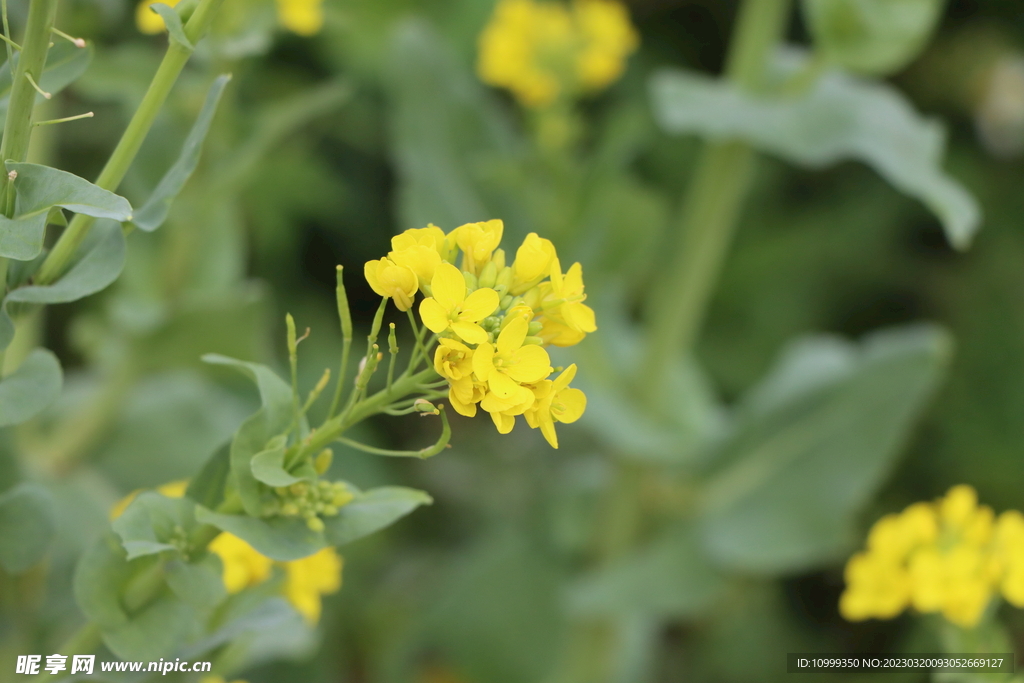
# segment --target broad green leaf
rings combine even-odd
[[[167,562],[165,568],[167,585],[179,598],[201,613],[214,609],[227,595],[223,579],[223,565],[217,553],[209,552],[204,555],[202,559],[196,562],[188,562],[176,558]]]
[[[205,507],[209,509],[215,509],[224,499],[225,491],[230,475],[230,443],[226,443],[212,454],[200,472],[190,480],[186,493],[187,497]]]
[[[692,619],[710,608],[726,584],[719,573],[705,558],[694,530],[688,526],[676,526],[666,530],[648,545],[603,568],[584,576],[572,586],[568,596],[570,608],[577,614],[588,616],[644,615],[665,618]]]
[[[171,41],[177,43],[186,49],[190,51],[195,49],[185,33],[181,18],[176,11],[166,4],[160,3],[150,4],[150,9],[159,15],[163,20],[170,36]]]
[[[123,233],[119,224],[112,221],[97,221],[79,250],[75,262],[65,275],[52,285],[20,287],[9,292],[0,311],[0,349],[5,349],[13,337],[14,329],[6,308],[9,303],[24,303],[47,304],[72,302],[104,289],[118,277],[124,265],[126,247]]]
[[[56,531],[54,503],[48,491],[39,485],[32,483],[22,483],[0,495],[0,566],[9,573],[20,573],[39,562],[48,551]]]
[[[945,5],[944,0],[804,0],[801,4],[806,24],[814,40],[815,46],[825,59],[849,70],[870,75],[888,75],[902,68],[921,52],[935,28]]]
[[[135,226],[144,231],[151,232],[161,226],[166,219],[172,202],[181,191],[199,163],[203,143],[208,133],[223,92],[231,77],[230,75],[222,75],[215,80],[208,93],[204,104],[197,119],[186,140],[178,159],[159,182],[150,197],[141,208],[136,211],[132,221]],[[153,7],[163,7],[177,18],[177,13],[165,5],[154,5]]]
[[[0,380],[0,428],[24,422],[33,417],[51,404],[59,395],[63,380],[63,374],[59,362],[54,354],[44,349],[34,349],[14,373]]]
[[[66,41],[59,41],[49,51],[44,72],[39,82],[41,88],[52,95],[59,93],[85,72],[93,56],[93,46],[79,48]],[[11,73],[11,64],[5,62],[0,68],[0,126],[5,122],[12,82]],[[40,94],[37,98],[37,104],[46,100]],[[12,63],[16,66],[19,56],[17,52]]]
[[[99,218],[105,218],[123,222],[132,219],[132,207],[126,199],[73,174],[50,167],[31,163],[18,163],[7,161],[6,169],[18,173],[14,183],[17,194],[15,217],[23,217],[42,212],[48,214],[53,207],[58,206],[77,213]]]
[[[20,261],[31,261],[42,253],[48,214],[36,214],[25,217],[8,218],[0,213],[0,256]]]
[[[197,633],[199,626],[195,611],[190,605],[173,593],[165,593],[124,625],[107,628],[102,631],[103,641],[114,654],[124,660],[151,661],[170,656],[183,644]]]
[[[704,546],[715,563],[736,571],[772,574],[805,570],[835,559],[851,547],[854,516],[881,484],[948,365],[951,344],[947,334],[935,327],[897,328],[873,334],[857,346],[831,338],[810,339],[792,347],[769,377],[741,404],[731,434],[720,443],[714,455],[717,467],[703,488],[700,530]]]
[[[111,523],[114,532],[120,537],[129,561],[139,557],[176,549],[175,541],[183,541],[186,535],[196,526],[194,512],[196,506],[195,502],[187,498],[169,498],[157,492],[149,491],[138,495],[121,515]]]
[[[133,568],[128,565],[123,547],[115,534],[109,533],[96,540],[82,555],[77,564],[73,580],[75,600],[85,616],[103,628],[119,626],[128,623],[129,618],[121,602],[121,593],[124,585],[133,574]]]
[[[262,407],[243,422],[233,438],[231,446],[231,470],[232,478],[247,513],[253,516],[261,515],[260,484],[253,474],[251,462],[254,456],[266,449],[270,440],[284,432],[292,421],[291,387],[266,366],[239,361],[214,354],[208,354],[202,358],[208,363],[232,366],[246,374],[255,382],[259,390]]]
[[[231,515],[214,512],[199,506],[196,512],[197,521],[215,526],[244,540],[260,553],[275,560],[282,561],[290,561],[309,556],[328,545],[323,534],[311,531],[302,519],[278,517],[265,519],[243,515]]]
[[[272,446],[266,450],[256,454],[251,461],[251,469],[254,477],[259,481],[272,487],[286,486],[303,481],[315,481],[317,477],[315,470],[307,463],[301,468],[292,473],[284,469],[285,443],[272,444]]]
[[[765,97],[746,94],[727,82],[684,71],[664,71],[652,77],[651,86],[655,115],[664,129],[671,133],[690,133],[717,140],[740,139],[761,150],[802,166],[819,168],[854,159],[866,163],[900,191],[923,202],[941,220],[951,244],[960,249],[967,248],[982,219],[977,202],[965,188],[941,169],[945,138],[941,125],[921,117],[903,95],[887,84],[864,81],[839,72],[826,72],[803,97]],[[792,63],[783,65],[790,74],[796,67]]]
[[[433,504],[432,498],[423,491],[402,487],[381,487],[357,493],[354,500],[340,509],[337,516],[324,518],[325,528],[324,535],[331,545],[342,546],[391,525],[420,506]]]

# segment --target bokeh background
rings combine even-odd
[[[562,205],[563,188],[533,173],[525,135],[529,119],[507,94],[481,85],[474,74],[478,35],[493,7],[489,0],[326,0],[326,24],[308,38],[275,28],[272,7],[226,0],[226,18],[184,76],[122,193],[142,198],[174,156],[215,74],[235,74],[206,145],[204,161],[159,234],[132,234],[126,271],[114,288],[84,303],[48,309],[39,334],[60,356],[68,374],[64,396],[45,418],[0,438],[24,455],[16,467],[45,472],[61,495],[61,524],[42,615],[23,625],[44,643],[57,640],[77,618],[67,581],[83,545],[106,525],[106,508],[129,491],[190,477],[255,406],[255,396],[234,376],[198,362],[203,353],[218,352],[284,367],[284,312],[312,331],[302,346],[301,383],[310,388],[340,348],[334,301],[335,265],[344,265],[356,323],[365,329],[379,301],[361,278],[362,264],[386,252],[391,235],[432,221],[449,231],[461,222],[504,218],[508,245],[532,230],[546,230],[567,261],[583,260],[591,303],[601,316],[603,296],[641,305],[682,199],[700,141],[659,131],[651,114],[646,81],[656,69],[672,65],[717,75],[722,67],[738,4],[724,0],[631,0],[628,5],[642,42],[619,83],[580,103],[581,153],[569,175],[605,198],[584,211]],[[952,250],[934,216],[859,163],[806,171],[764,156],[757,161],[755,183],[696,352],[715,394],[727,406],[763,377],[789,339],[814,332],[855,338],[883,326],[927,320],[947,327],[956,343],[951,368],[871,502],[858,513],[862,533],[879,516],[969,482],[994,509],[1021,508],[1024,395],[1024,2],[951,0],[929,48],[889,82],[949,130],[947,169],[976,195],[984,211],[983,227],[970,251]],[[586,567],[594,528],[605,528],[600,496],[614,476],[600,412],[591,411],[578,424],[561,427],[562,448],[554,452],[534,431],[500,439],[487,419],[454,419],[453,448],[427,462],[395,460],[338,450],[333,473],[364,486],[400,483],[428,490],[436,501],[395,526],[345,549],[344,587],[328,599],[318,629],[280,628],[249,636],[236,672],[246,680],[450,683],[541,683],[556,669],[571,629],[564,596],[567,582]],[[647,681],[779,681],[786,652],[899,652],[929,642],[914,617],[849,624],[838,613],[844,556],[792,574],[739,576],[715,601],[689,618],[639,622]],[[45,128],[35,141],[34,158],[94,178],[156,68],[165,39],[141,34],[126,0],[66,0],[60,26],[95,43],[94,61],[80,81],[48,106],[60,117],[94,109],[94,119]],[[417,448],[434,440],[434,424],[412,417],[368,422],[359,438],[389,448]],[[1024,617],[1007,607],[1003,614],[1018,639],[1024,636]],[[806,44],[806,30],[794,12],[788,38]],[[623,347],[605,359],[591,353],[592,364],[620,363]],[[870,680],[925,680],[922,673]]]

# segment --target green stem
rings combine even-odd
[[[749,188],[755,152],[747,144],[736,141],[705,143],[680,218],[681,240],[651,298],[646,313],[650,331],[650,344],[641,376],[648,386],[663,387],[665,365],[681,355],[692,352],[710,300],[715,288]],[[741,9],[726,66],[726,76],[742,89],[757,90],[763,85],[765,67],[776,45],[784,35],[790,10],[790,0],[746,0]],[[649,394],[657,400],[662,392],[654,391]]]
[[[145,95],[118,144],[95,183],[99,187],[112,191],[117,189],[135,158],[156,118],[191,55],[191,50],[171,39],[166,53]],[[36,284],[49,284],[61,276],[70,263],[73,256],[95,222],[94,218],[76,214],[42,265],[36,276]],[[193,45],[206,33],[216,9],[223,0],[202,0],[184,27],[185,34]]]
[[[24,162],[27,158],[32,129],[32,121],[37,93],[33,83],[41,79],[45,66],[50,40],[50,36],[57,10],[57,0],[31,0],[21,51],[14,71],[7,115],[0,150],[0,161]],[[3,214],[12,218],[15,208],[15,198],[13,180],[4,169],[0,174],[0,194],[3,198]]]

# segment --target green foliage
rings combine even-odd
[[[163,19],[171,41],[189,51],[194,50],[194,46],[185,33],[181,16],[174,9],[167,5],[162,3],[155,3],[149,6],[151,10],[156,13]]]
[[[60,393],[63,375],[59,362],[52,352],[42,349],[34,349],[15,372],[0,380],[0,427],[8,426],[22,423],[33,417],[52,403]]]
[[[61,42],[52,46],[48,54],[44,71],[39,81],[40,88],[52,95],[60,93],[78,79],[90,65],[94,51],[92,47],[79,48],[69,42]],[[0,122],[6,119],[12,84],[12,66],[16,66],[18,59],[16,54],[13,64],[5,62],[0,68]],[[39,94],[37,104],[45,99]]]
[[[50,493],[40,485],[32,483],[22,483],[0,495],[0,567],[10,573],[23,572],[39,562],[49,550],[56,531],[54,504]]]
[[[705,484],[700,524],[703,545],[715,562],[737,571],[771,574],[806,570],[838,558],[852,546],[855,515],[881,484],[949,362],[951,343],[945,332],[934,328],[913,328],[882,331],[868,336],[859,347],[833,338],[810,339],[793,346],[764,381],[742,400],[731,433],[715,448],[716,469]]]
[[[900,70],[921,52],[938,23],[945,4],[944,0],[803,0],[801,4],[804,16],[817,48],[826,60],[850,70],[870,75],[884,76]]]
[[[155,492],[144,492],[136,497],[127,508],[112,524],[113,531],[119,536],[129,561],[139,557],[155,554],[184,547],[188,534],[195,529],[194,502],[188,499],[173,499]]]
[[[920,117],[901,93],[884,84],[858,80],[839,72],[827,73],[804,95],[767,97],[746,95],[730,84],[693,73],[676,71],[659,73],[652,79],[651,88],[655,113],[661,125],[670,133],[690,133],[713,139],[741,139],[760,150],[809,168],[822,168],[846,160],[859,160],[869,165],[897,189],[924,202],[942,222],[951,243],[962,250],[968,246],[982,219],[976,201],[959,183],[941,171],[945,142],[944,133],[938,124]],[[789,60],[787,74],[798,72],[800,60]]]

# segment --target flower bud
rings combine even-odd
[[[506,295],[500,299],[500,308],[503,310],[508,310],[513,304],[514,298],[510,295]]]
[[[528,336],[535,336],[539,335],[543,328],[543,323],[540,321],[533,321],[529,323],[528,330]]]
[[[314,468],[318,475],[323,475],[330,467],[333,460],[333,452],[330,448],[326,448],[318,454],[314,462]]]
[[[499,287],[504,287],[504,291],[507,291],[512,285],[514,278],[514,274],[511,267],[507,266],[500,268],[495,281],[495,290]]]
[[[498,270],[493,260],[492,260],[483,267],[478,278],[478,285],[482,288],[492,288],[495,284]]]
[[[436,415],[440,413],[437,408],[430,402],[422,398],[416,400],[413,405],[417,412]]]
[[[472,292],[479,288],[478,278],[473,274],[467,271],[463,271],[463,275],[466,285],[467,291]]]
[[[306,519],[306,524],[308,528],[312,531],[317,533],[323,531],[325,527],[324,522],[318,517],[313,516]]]
[[[501,270],[505,268],[506,264],[506,255],[504,249],[498,248],[492,255],[492,263],[494,263],[496,268],[496,272]]]
[[[524,345],[543,345],[543,339],[537,336],[527,336],[524,341]]]

